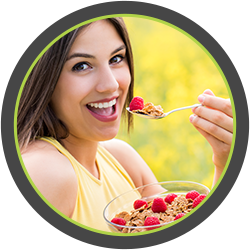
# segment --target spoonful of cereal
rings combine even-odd
[[[129,106],[129,107],[126,108],[128,112],[141,117],[151,119],[160,119],[165,117],[174,112],[186,109],[194,108],[203,105],[201,104],[195,104],[191,106],[188,106],[180,108],[175,109],[166,113],[164,113],[162,108],[160,105],[156,106],[154,106],[154,104],[150,102],[148,102],[144,104],[144,102],[143,98],[137,96],[133,98]]]

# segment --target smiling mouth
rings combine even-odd
[[[87,108],[94,113],[103,116],[112,116],[110,115],[114,114],[115,110],[116,99],[113,99],[113,100],[109,102],[97,103],[91,103],[87,104]]]

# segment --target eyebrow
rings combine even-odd
[[[75,53],[71,55],[65,60],[67,61],[73,58],[80,57],[88,58],[92,58],[95,59],[95,56],[85,53]],[[126,47],[124,44],[122,45],[113,51],[110,55],[111,56],[120,51],[127,48]]]

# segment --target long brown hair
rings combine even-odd
[[[80,27],[72,31],[53,44],[41,57],[34,67],[27,80],[23,89],[18,108],[17,123],[17,129],[19,145],[21,149],[27,146],[29,143],[37,138],[46,136],[53,137],[58,140],[66,138],[69,134],[69,132],[66,126],[61,120],[57,118],[50,105],[50,101],[54,90],[69,52],[71,47],[80,31],[91,25],[91,23]],[[123,113],[127,119],[128,127],[128,132],[132,125],[132,115],[125,111],[125,107],[129,105],[129,103],[133,97],[134,79],[134,71],[132,50],[126,26],[122,18],[118,17],[119,18],[108,18],[107,20],[112,23],[121,37],[127,49],[126,55],[131,75],[131,81],[124,107],[123,108]]]

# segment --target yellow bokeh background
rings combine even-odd
[[[136,17],[125,17],[124,19],[128,29],[133,50],[135,70],[135,82],[134,95],[142,97],[145,102],[151,102],[156,105],[161,105],[165,112],[181,107],[192,105],[198,102],[197,97],[207,89],[211,89],[215,95],[225,98],[229,98],[229,96],[226,85],[221,74],[209,55],[200,45],[183,32],[166,23],[162,23],[154,20]],[[127,142],[136,149],[152,170],[158,181],[185,180],[199,182],[211,188],[213,180],[214,168],[212,160],[212,150],[210,146],[203,136],[197,131],[189,121],[189,117],[192,113],[190,109],[176,112],[165,118],[160,120],[149,120],[134,116],[134,128],[128,136],[126,130],[126,126],[123,122],[117,138]]]

